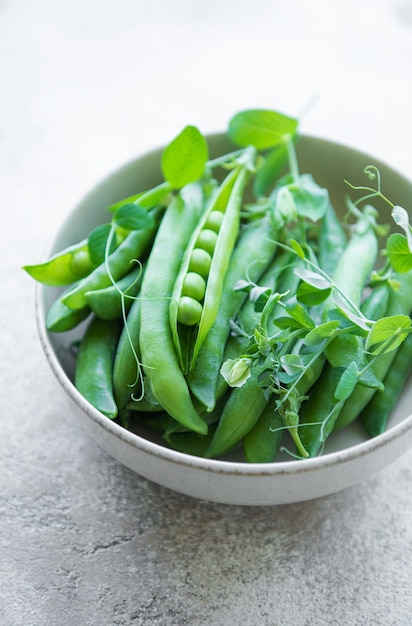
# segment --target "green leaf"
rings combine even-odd
[[[412,231],[411,227],[409,223],[409,217],[407,211],[403,208],[399,206],[395,206],[392,211],[392,216],[395,222],[398,226],[404,230],[407,238],[408,248],[412,254]]]
[[[125,204],[116,211],[113,218],[117,225],[127,230],[141,230],[153,227],[154,223],[153,216],[144,208],[136,204]]]
[[[272,195],[272,202],[273,206],[272,213],[272,219],[275,225],[282,226],[286,223],[296,220],[297,216],[296,205],[294,197],[289,188],[289,185],[285,185],[277,188],[276,193]]]
[[[113,226],[109,223],[107,223],[96,227],[88,234],[88,244],[90,257],[94,264],[98,265],[104,262],[107,242],[109,236]],[[110,255],[115,248],[115,238],[113,237],[109,252]]]
[[[334,285],[329,279],[314,271],[299,267],[294,269],[294,273],[302,280],[310,285],[315,289],[322,290],[329,289]]]
[[[250,281],[245,280],[240,278],[233,288],[234,291],[244,291],[249,292],[251,289],[251,285]]]
[[[334,292],[332,296],[334,303],[341,313],[346,317],[356,326],[362,331],[367,333],[370,329],[367,319],[358,315],[353,309],[344,297],[338,292]]]
[[[273,322],[275,326],[281,329],[297,329],[302,327],[301,323],[295,319],[289,316],[279,316],[274,319]]]
[[[295,297],[292,297],[286,304],[286,312],[294,319],[301,324],[301,326],[308,328],[313,328],[316,326],[314,321],[304,307],[301,306],[297,301]]]
[[[342,375],[340,379],[334,394],[335,399],[339,401],[344,401],[348,399],[352,394],[358,382],[359,378],[359,374],[357,366],[355,362],[352,362],[345,370]]]
[[[320,304],[327,300],[331,293],[332,288],[324,289],[320,290],[305,282],[301,282],[298,287],[296,294],[298,300],[302,303],[308,306],[312,306]]]
[[[199,180],[204,174],[206,165],[208,158],[208,146],[206,140],[200,131],[195,127],[190,125],[185,127],[177,137],[164,149],[161,159],[161,167],[164,178],[174,189],[179,189],[192,182]]]
[[[368,368],[362,373],[358,383],[366,387],[375,389],[383,391],[384,385],[382,381],[376,376],[372,368]]]
[[[297,354],[287,354],[280,357],[280,362],[284,370],[288,375],[293,376],[300,373],[304,369],[305,365],[301,357]]]
[[[405,236],[398,233],[394,233],[389,236],[387,240],[386,250],[389,259],[396,272],[403,273],[407,272],[412,269],[412,254],[409,248],[407,240]]]
[[[308,346],[316,345],[322,343],[326,339],[332,336],[337,328],[339,328],[339,320],[332,320],[324,323],[318,326],[313,329],[305,336],[304,340],[304,344]]]
[[[403,342],[410,330],[412,325],[411,319],[405,315],[394,315],[392,316],[384,317],[374,323],[368,335],[365,348],[368,350],[374,345],[387,343],[384,352],[389,352],[395,349]],[[378,354],[381,350],[377,349],[373,354]]]
[[[304,174],[299,177],[299,183],[290,186],[289,189],[294,199],[297,213],[300,217],[305,217],[315,222],[320,220],[325,214],[329,203],[329,195],[327,189],[321,187],[316,183],[311,175]]]
[[[267,303],[272,292],[270,288],[264,287],[254,286],[250,291],[250,301],[254,304],[254,308],[256,312],[262,312],[266,303]]]
[[[294,382],[299,375],[299,373],[296,373],[292,375],[282,371],[279,371],[276,373],[276,377],[281,384],[285,385],[289,385],[289,384]]]
[[[290,246],[299,257],[299,258],[303,259],[305,258],[305,254],[303,249],[299,243],[294,239],[291,239],[289,243],[291,245]]]
[[[263,109],[253,109],[244,111],[238,113],[230,120],[228,133],[230,138],[238,145],[243,146],[253,145],[256,149],[261,150],[272,148],[285,141],[287,137],[295,135],[298,125],[298,120],[275,111]]]

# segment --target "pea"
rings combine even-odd
[[[205,228],[213,231],[218,232],[223,221],[224,215],[224,213],[220,211],[216,210],[212,210],[208,216],[206,221],[205,224]]]
[[[200,321],[202,313],[202,305],[196,300],[188,296],[182,296],[179,301],[178,316],[178,322],[179,322],[187,326],[194,326]]]
[[[93,266],[90,256],[87,250],[79,250],[73,254],[71,262],[71,268],[74,273],[80,276],[85,274],[91,270]]]
[[[193,272],[198,274],[201,276],[206,277],[208,276],[212,260],[211,255],[207,251],[200,248],[194,248],[191,255],[189,265],[189,272]]]
[[[196,242],[197,247],[207,251],[212,255],[214,251],[218,237],[217,233],[212,230],[208,229],[202,229]]]
[[[194,272],[188,272],[184,278],[181,292],[182,296],[189,296],[200,302],[203,298],[205,294],[206,287],[206,283],[203,277],[198,274]]]

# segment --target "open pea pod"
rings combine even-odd
[[[200,349],[217,315],[225,276],[238,235],[240,226],[240,212],[244,193],[254,161],[256,152],[253,148],[247,148],[243,156],[220,185],[211,200],[208,207],[193,232],[183,257],[180,270],[175,283],[169,310],[170,322],[175,346],[182,369],[185,373],[193,368]]]
[[[86,275],[92,270],[94,266],[89,253],[88,244],[87,239],[68,247],[56,254],[46,261],[39,264],[27,265],[22,267],[32,278],[41,283],[51,286],[63,286],[68,285],[78,280]]]

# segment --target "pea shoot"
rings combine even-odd
[[[299,119],[272,110],[254,109],[239,112],[229,120],[227,133],[235,148],[229,153],[210,157],[207,139],[196,126],[188,125],[166,145],[160,159],[161,182],[107,206],[107,222],[96,227],[85,238],[43,262],[22,268],[35,280],[62,290],[50,308],[45,324],[50,332],[66,332],[86,321],[78,349],[74,385],[97,410],[128,428],[136,421],[161,432],[166,444],[187,453],[216,459],[242,446],[246,461],[261,463],[274,462],[280,449],[301,460],[321,454],[330,435],[358,418],[371,437],[383,432],[406,378],[397,373],[411,371],[412,233],[408,212],[385,196],[379,170],[373,164],[365,167],[366,184],[356,185],[347,180],[346,216],[339,220],[328,191],[308,172],[302,172],[298,161]],[[391,207],[392,233],[382,224],[374,202],[379,200]]]

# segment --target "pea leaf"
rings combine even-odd
[[[310,174],[304,174],[299,177],[299,182],[289,186],[289,189],[295,201],[296,211],[299,216],[307,218],[314,222],[318,221],[325,215],[329,202],[329,195],[327,189],[320,187],[314,180]]]
[[[251,288],[251,282],[243,279],[239,279],[238,281],[233,288],[234,291],[244,291],[249,292]]]
[[[398,233],[394,233],[389,236],[387,240],[386,250],[389,259],[396,272],[404,273],[412,269],[412,254],[409,248],[407,240],[405,236]]]
[[[385,352],[389,352],[395,349],[403,342],[411,328],[412,324],[411,319],[405,315],[395,315],[382,318],[374,323],[367,337],[365,348],[368,350],[373,346],[380,344],[387,343],[385,350]],[[378,349],[372,353],[376,354],[382,350]]]
[[[344,371],[340,379],[334,394],[335,399],[339,401],[344,401],[348,399],[352,394],[358,382],[359,378],[359,374],[357,366],[354,360]]]
[[[303,259],[305,258],[305,254],[303,249],[299,243],[294,239],[293,239],[289,242],[291,247],[299,257],[299,258]]]
[[[331,293],[332,288],[322,289],[322,290],[314,288],[313,286],[305,282],[301,282],[298,287],[296,294],[299,301],[308,306],[312,306],[323,303],[328,298]]]
[[[338,320],[331,320],[320,325],[311,330],[304,338],[304,344],[308,346],[316,345],[322,343],[326,339],[332,336],[334,332],[340,325]]]
[[[356,326],[357,326],[359,330],[365,333],[369,332],[370,328],[369,324],[367,322],[366,318],[360,317],[352,308],[346,300],[342,297],[340,293],[336,291],[332,296],[334,302],[336,306],[342,314]]]
[[[398,226],[404,230],[407,238],[408,248],[412,254],[412,229],[409,223],[409,217],[407,211],[403,208],[399,206],[395,206],[392,211],[392,216],[395,222]]]
[[[294,269],[294,273],[302,280],[310,285],[314,288],[320,290],[330,289],[333,285],[332,282],[325,277],[318,273],[308,269],[299,267]]]
[[[293,374],[289,374],[285,372],[281,371],[278,371],[276,375],[277,378],[281,384],[288,385],[294,382],[298,376],[299,374],[297,373]]]
[[[280,362],[284,370],[288,375],[293,376],[300,373],[304,369],[305,365],[302,359],[299,355],[295,354],[287,354],[280,357]]]
[[[161,159],[161,167],[164,178],[174,189],[180,189],[189,183],[197,181],[203,176],[208,158],[208,146],[205,138],[199,130],[195,126],[187,125],[181,132],[163,151]]]
[[[367,368],[362,374],[358,382],[362,385],[366,387],[380,390],[384,390],[384,385],[382,381],[376,376],[372,369],[373,368]]]
[[[302,327],[301,323],[295,319],[289,316],[279,316],[274,319],[273,322],[275,326],[281,329],[297,329]]]
[[[298,120],[275,111],[263,109],[251,109],[237,113],[230,121],[228,132],[231,139],[237,144],[244,147],[252,144],[256,149],[261,150],[272,148],[283,142],[287,136],[292,136],[296,133],[298,125]]]
[[[289,185],[284,185],[278,187],[272,197],[273,208],[272,211],[272,218],[275,224],[282,226],[286,223],[296,220],[297,216],[296,203],[292,192]]]
[[[250,296],[250,302],[254,304],[254,308],[256,312],[262,312],[266,303],[267,303],[272,292],[270,288],[264,287],[254,286],[250,291],[249,298]]]
[[[295,297],[293,297],[287,302],[285,307],[288,314],[294,319],[301,324],[301,326],[308,328],[313,328],[316,326],[314,321],[304,307],[301,306],[297,301]]]
[[[119,226],[127,230],[140,230],[150,228],[154,225],[154,220],[152,215],[145,209],[137,204],[126,204],[117,209],[112,220]]]
[[[98,265],[104,262],[107,242],[112,226],[109,222],[96,227],[88,234],[88,244],[90,257],[94,264]],[[113,238],[109,253],[110,255],[115,248],[115,238]]]

